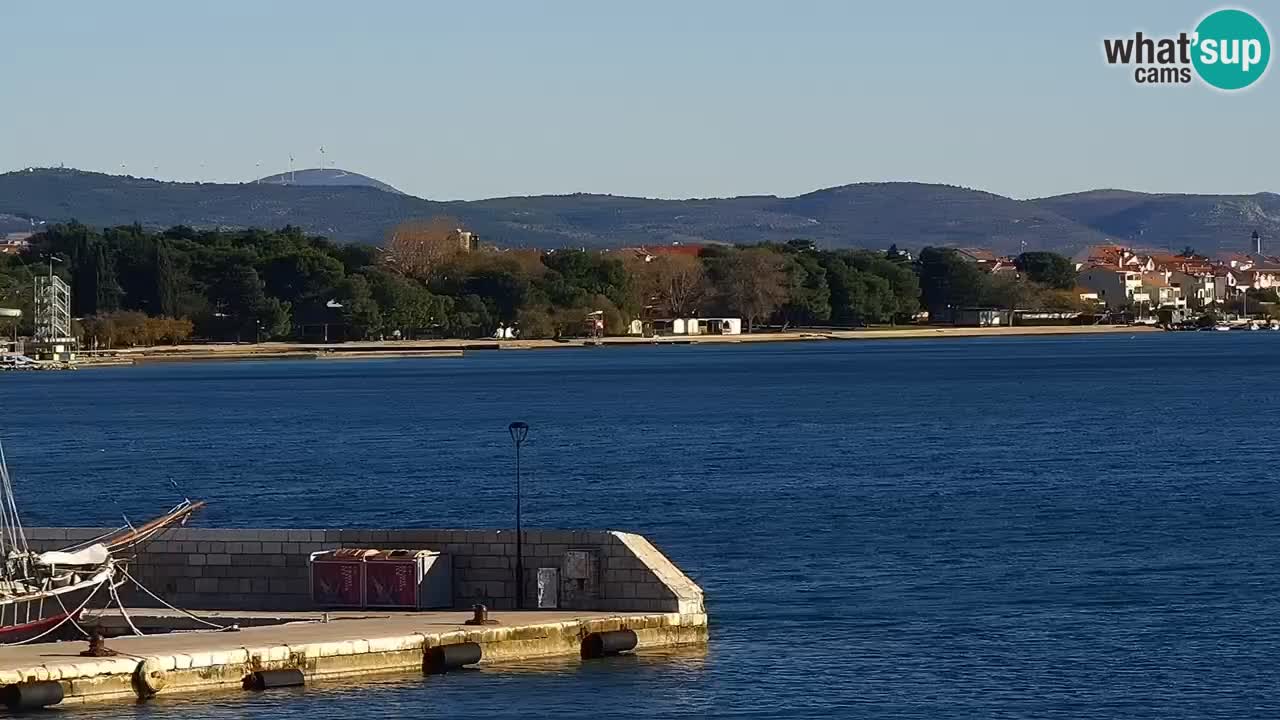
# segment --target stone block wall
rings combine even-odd
[[[452,566],[453,606],[464,609],[479,601],[499,610],[515,607],[515,544],[513,531],[432,529],[220,529],[176,528],[165,531],[146,546],[129,565],[129,573],[150,590],[178,607],[193,609],[252,610],[316,610],[311,601],[308,563],[312,552],[341,548],[433,550],[448,554]],[[523,541],[525,607],[537,607],[539,568],[555,568],[560,578],[556,593],[561,608],[592,610],[704,613],[702,590],[641,535],[612,531],[526,530]],[[28,528],[26,533],[33,550],[57,549],[104,535],[105,529],[63,528]],[[127,604],[144,607],[158,604],[128,584],[120,589]]]

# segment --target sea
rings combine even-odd
[[[554,661],[495,667],[444,676],[326,684],[294,692],[159,698],[149,704],[60,709],[69,718],[452,718],[681,717],[790,718],[1273,718],[1280,714],[1280,443],[1280,333],[1237,332],[748,344],[476,352],[461,358],[175,364],[0,375],[0,432],[27,525],[116,525],[166,509],[184,495],[210,501],[198,524],[222,527],[511,527],[515,508],[510,421],[530,424],[523,456],[525,526],[626,529],[647,535],[705,589],[712,635],[708,647],[596,662]]]

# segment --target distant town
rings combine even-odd
[[[0,244],[0,325],[6,338],[3,355],[6,367],[70,362],[128,348],[284,341],[325,344],[375,340],[385,342],[455,338],[505,341],[758,335],[783,332],[941,326],[989,328],[1146,324],[1171,329],[1280,328],[1280,259],[1264,255],[1260,234],[1241,239],[1241,252],[1213,258],[1186,247],[1181,253],[1151,253],[1113,244],[1093,245],[1072,258],[1039,250],[1007,256],[977,247],[925,247],[915,253],[895,245],[882,250],[825,249],[804,238],[750,245],[672,243],[599,250],[579,248],[519,249],[494,247],[450,217],[405,222],[390,230],[382,246],[338,243],[288,227],[276,231],[146,230],[137,225],[97,229],[72,222],[6,235]]]

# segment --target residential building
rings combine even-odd
[[[1198,255],[1180,255],[1156,254],[1149,257],[1156,271],[1169,272],[1181,272],[1191,274],[1208,274],[1212,272],[1214,264],[1210,258]]]
[[[1214,293],[1215,302],[1221,303],[1225,302],[1244,290],[1240,285],[1238,275],[1242,274],[1241,271],[1232,270],[1223,265],[1214,270],[1215,295]]]
[[[1180,308],[1185,308],[1187,302],[1181,295],[1180,288],[1171,284],[1166,274],[1161,272],[1147,272],[1141,276],[1142,290],[1147,296],[1147,303],[1151,309],[1155,309],[1167,307]]]
[[[956,248],[955,251],[958,257],[975,264],[983,271],[992,274],[1017,274],[1015,258],[1000,256],[989,250],[977,248]]]
[[[1149,257],[1138,254],[1132,250],[1119,245],[1110,244],[1089,247],[1077,255],[1075,259],[1079,265],[1079,269],[1085,269],[1096,266],[1130,270],[1138,272],[1147,272],[1156,270],[1155,262]]]
[[[1168,282],[1179,289],[1180,293],[1186,304],[1190,308],[1199,310],[1220,301],[1216,286],[1216,277],[1210,272],[1188,272],[1180,270],[1169,271]]]
[[[15,255],[23,252],[29,248],[32,233],[28,232],[18,232],[14,233],[9,233],[0,238],[0,254],[6,254]]]
[[[1143,289],[1143,275],[1138,271],[1107,266],[1091,266],[1082,270],[1077,283],[1089,292],[1097,294],[1097,299],[1104,303],[1111,309],[1120,308],[1130,304],[1150,303],[1150,298]]]
[[[1267,289],[1280,286],[1280,263],[1271,258],[1258,257],[1247,271],[1252,276],[1250,286],[1256,289]]]
[[[979,248],[956,248],[955,251],[958,256],[965,260],[981,265],[994,265],[999,259],[992,251]]]
[[[473,232],[460,229],[456,229],[450,238],[457,243],[458,250],[465,252],[473,252],[479,249],[479,236]]]

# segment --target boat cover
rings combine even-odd
[[[46,566],[97,566],[106,563],[109,558],[109,552],[104,544],[94,544],[74,552],[56,551],[45,552],[38,555],[37,560],[38,564]]]

